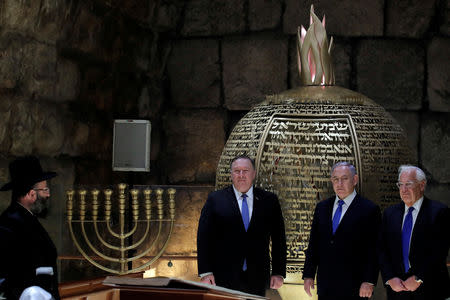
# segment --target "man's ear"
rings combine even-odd
[[[36,191],[33,189],[31,189],[27,194],[28,197],[29,195],[29,198],[35,200],[37,197]]]
[[[358,176],[356,173],[353,178],[353,185],[356,186],[358,182],[359,177]]]

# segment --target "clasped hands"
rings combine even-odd
[[[360,297],[365,297],[370,298],[372,295],[374,287],[374,285],[366,282],[363,282],[360,287],[359,294]],[[311,289],[314,289],[314,279],[310,278],[305,278],[304,281],[304,289],[307,294],[311,297],[312,297]]]
[[[404,281],[397,277],[391,278],[393,279],[388,280],[388,283],[392,289],[396,292],[407,291],[415,291],[421,284],[421,282],[416,280],[416,276],[412,275]]]

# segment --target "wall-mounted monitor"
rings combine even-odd
[[[150,172],[150,143],[151,123],[147,120],[114,120],[113,141],[113,146],[112,167],[114,171],[123,171]]]

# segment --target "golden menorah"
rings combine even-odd
[[[67,219],[71,237],[78,251],[93,265],[107,272],[118,274],[127,274],[140,271],[148,267],[162,255],[167,245],[172,233],[175,216],[175,189],[171,188],[167,189],[168,199],[168,218],[164,219],[164,203],[163,199],[164,191],[161,187],[155,190],[156,198],[156,218],[152,216],[152,206],[151,197],[153,190],[146,188],[143,190],[144,202],[144,219],[139,219],[139,196],[141,191],[137,189],[131,189],[130,193],[132,201],[131,205],[132,219],[132,228],[126,232],[126,209],[127,201],[126,184],[118,184],[118,197],[119,207],[118,211],[119,221],[118,219],[119,232],[114,231],[111,225],[112,219],[112,203],[113,189],[107,189],[103,190],[104,198],[104,218],[99,219],[99,197],[101,193],[99,189],[94,189],[90,191],[91,199],[91,211],[87,212],[87,195],[90,193],[85,189],[81,189],[77,192],[73,190],[67,190]],[[170,226],[169,231],[161,247],[155,256],[148,261],[139,266],[127,270],[127,264],[137,260],[149,254],[160,239],[164,222],[169,222]],[[73,225],[75,222],[80,224],[82,236],[88,248],[99,257],[108,262],[116,263],[121,267],[117,269],[104,266],[98,262],[82,248],[74,232]],[[152,221],[158,223],[158,230],[156,236],[146,249],[134,256],[128,258],[128,253],[137,249],[148,237]],[[119,254],[115,257],[102,253],[92,242],[89,235],[86,232],[86,224],[92,223],[96,238],[104,246]],[[115,245],[105,240],[100,233],[99,228],[99,224],[105,224],[110,236],[119,240],[119,245]],[[140,239],[130,245],[126,243],[128,239],[134,235],[138,229],[138,223],[145,223],[145,230]],[[79,197],[79,210],[74,210],[74,198],[77,193]],[[79,212],[79,219],[76,219],[74,212]]]

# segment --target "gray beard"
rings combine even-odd
[[[31,205],[30,211],[35,215],[38,217],[40,217],[45,218],[48,212],[48,207],[47,205],[48,197],[41,197],[40,195],[36,194],[37,198],[35,202]]]

